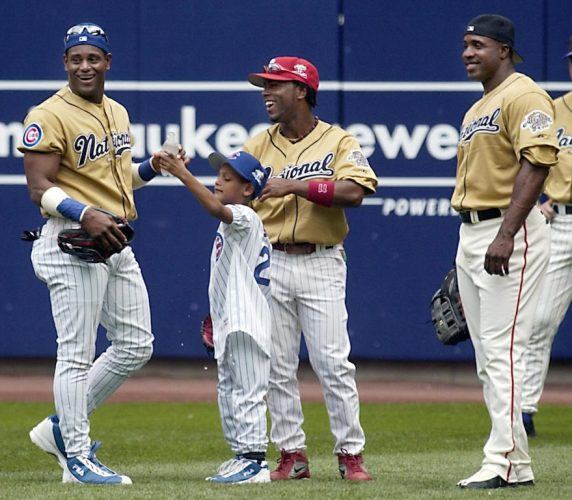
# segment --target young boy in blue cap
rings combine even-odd
[[[259,196],[267,181],[268,173],[253,156],[242,151],[228,157],[213,152],[209,157],[209,162],[218,173],[213,192],[200,183],[185,166],[183,160],[169,153],[161,152],[155,156],[160,167],[181,180],[208,213],[221,221],[215,237],[211,257],[209,292],[210,310],[213,326],[214,351],[218,369],[218,401],[224,436],[235,456],[221,465],[215,475],[206,479],[213,482],[234,484],[270,482],[270,475],[266,459],[267,439],[266,403],[264,398],[267,392],[270,368],[270,259],[271,247],[260,219],[248,205],[252,199]]]

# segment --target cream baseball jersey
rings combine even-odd
[[[257,158],[265,168],[271,168],[270,177],[301,180],[351,180],[363,187],[368,194],[374,193],[377,185],[377,178],[355,138],[341,128],[320,121],[311,133],[299,142],[292,143],[279,132],[279,123],[247,141],[242,149]],[[292,193],[282,198],[270,198],[262,202],[254,201],[253,207],[263,221],[266,230],[272,243],[296,243],[307,242],[326,245],[334,245],[342,242],[349,231],[343,208],[320,206]]]
[[[523,156],[532,164],[549,168],[556,164],[558,147],[554,122],[554,105],[547,93],[528,77],[519,73],[514,73],[489,93],[485,95],[470,108],[463,119],[458,146],[458,160],[456,185],[452,198],[452,205],[457,210],[477,210],[489,208],[505,208],[509,206],[515,178],[521,167],[520,161]]]
[[[223,356],[227,337],[229,333],[241,331],[251,335],[266,354],[270,355],[270,337],[271,327],[270,304],[270,273],[271,245],[265,233],[261,220],[251,208],[243,205],[226,205],[233,211],[233,220],[230,224],[220,223],[214,242],[211,254],[209,293],[210,310],[213,322],[215,356],[218,360]]]
[[[569,93],[554,100],[555,112],[555,121],[557,137],[560,150],[558,156],[558,163],[552,168],[546,183],[544,192],[554,201],[559,203],[572,204],[572,92]]]
[[[74,94],[69,87],[65,87],[29,112],[24,123],[24,135],[18,149],[22,152],[58,153],[61,157],[60,165],[55,183],[71,197],[85,204],[103,208],[131,220],[137,216],[133,198],[131,159],[131,139],[129,117],[125,108],[105,95],[101,104],[92,103]]]

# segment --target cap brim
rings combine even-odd
[[[223,155],[217,152],[214,152],[209,155],[208,160],[212,168],[216,170],[217,172],[224,164],[228,164],[230,165],[228,158],[227,158]]]
[[[570,51],[562,57],[564,59],[572,57],[572,50]]]
[[[513,48],[512,50],[513,54],[512,60],[514,64],[518,64],[524,62],[524,60],[517,51]]]
[[[259,87],[263,87],[266,80],[270,80],[279,81],[304,81],[301,79],[299,80],[293,75],[284,76],[275,74],[267,73],[253,73],[248,76],[248,81],[252,84]]]

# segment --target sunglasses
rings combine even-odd
[[[95,36],[100,36],[104,38],[107,43],[108,41],[107,36],[102,28],[96,25],[92,24],[78,24],[68,29],[68,30],[64,39],[64,42],[68,43],[67,42],[71,36],[79,35],[85,32],[90,35]]]

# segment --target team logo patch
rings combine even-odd
[[[360,150],[352,150],[348,156],[347,160],[356,164],[356,166],[367,168],[371,168],[367,159]]]
[[[215,260],[219,259],[223,249],[224,243],[224,241],[221,234],[217,232],[216,236],[215,237],[214,244]]]
[[[38,123],[31,123],[25,130],[23,135],[23,139],[22,141],[24,146],[30,148],[36,146],[41,140],[43,136],[43,131],[41,127]]]
[[[542,111],[538,110],[534,110],[526,115],[521,125],[521,129],[529,129],[534,134],[547,129],[552,125],[553,121],[552,117]]]

